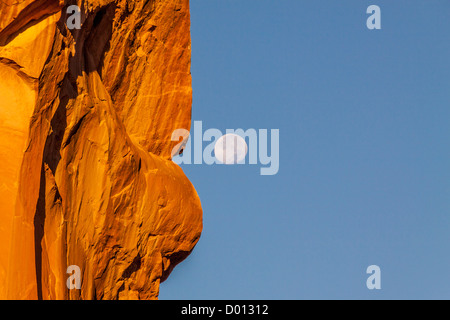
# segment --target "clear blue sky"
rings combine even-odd
[[[198,192],[204,211],[204,230],[200,240],[190,257],[174,269],[168,280],[161,285],[161,299],[450,299],[450,1],[446,0],[304,0],[191,0],[192,36],[193,120],[202,120],[204,129],[280,129],[280,170],[276,176],[259,176],[259,165],[181,165]],[[381,7],[382,30],[369,31],[366,26],[366,9],[371,3]],[[371,291],[366,288],[366,268],[373,263],[381,268],[381,291]]]

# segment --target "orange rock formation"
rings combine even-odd
[[[190,21],[188,0],[81,0],[75,1],[41,0],[2,0],[0,7],[0,299],[155,299],[158,295],[160,282],[165,280],[174,266],[192,251],[201,234],[202,216],[200,201],[195,190],[180,168],[171,161],[171,151],[178,142],[171,141],[171,133],[178,128],[190,129],[192,89],[190,71]],[[66,7],[74,4],[81,8],[82,29],[68,30]],[[67,267],[75,264],[81,268],[82,288],[69,290],[66,285]]]

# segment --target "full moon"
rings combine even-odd
[[[248,150],[247,145],[245,141],[241,136],[234,134],[226,134],[219,138],[215,144],[214,151],[216,159],[222,163],[227,164],[235,164],[245,159]]]

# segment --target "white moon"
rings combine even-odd
[[[245,141],[241,136],[234,134],[226,134],[219,138],[215,144],[214,151],[216,159],[222,163],[227,164],[235,164],[245,159],[248,149],[247,145]]]

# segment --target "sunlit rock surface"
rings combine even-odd
[[[190,21],[188,0],[149,0],[145,1],[105,0],[58,1],[54,0],[1,0],[0,8],[0,299],[156,299],[159,292],[159,285],[169,274],[173,267],[190,253],[199,239],[202,228],[202,213],[200,201],[195,190],[180,168],[171,161],[172,150],[178,143],[171,141],[171,133],[176,129],[190,129],[192,95],[190,69]],[[81,267],[82,290],[69,290],[66,285],[67,269],[71,264]],[[67,28],[67,7],[74,4],[81,8],[82,28],[71,30]]]

